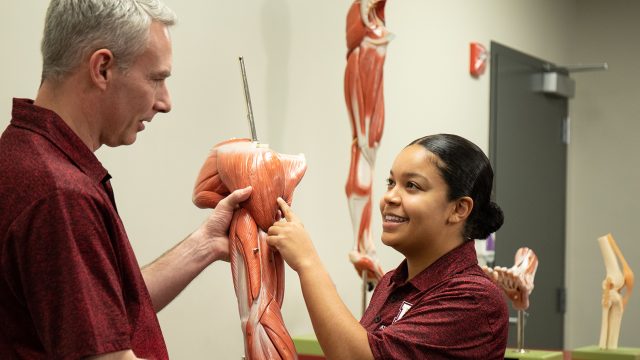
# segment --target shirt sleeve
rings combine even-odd
[[[501,309],[502,302],[496,302],[482,285],[465,281],[454,281],[447,284],[447,288],[437,290],[434,295],[424,297],[419,303],[414,305],[401,319],[380,330],[376,330],[368,333],[368,340],[375,359],[454,359],[501,359],[504,353],[504,346],[500,340],[496,340],[496,331],[500,326],[500,318],[506,316],[506,310]]]
[[[17,271],[14,286],[31,316],[33,328],[43,345],[48,358],[58,359],[77,358],[122,350],[130,348],[130,326],[127,319],[119,273],[119,266],[108,228],[108,212],[100,202],[88,195],[70,191],[58,191],[35,203],[20,215],[10,230],[9,252],[14,259]]]

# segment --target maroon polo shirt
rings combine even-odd
[[[396,269],[385,274],[376,288],[366,312],[360,322],[368,330],[368,340],[375,359],[427,359],[431,360],[446,359],[479,359],[484,360],[503,359],[508,337],[508,308],[501,291],[482,271],[478,265],[473,241],[468,241],[443,256],[408,282],[406,260]]]
[[[116,209],[109,181],[110,176],[90,150],[56,113],[34,105],[32,100],[14,99],[11,122],[0,138],[0,359],[76,359],[88,356],[130,349],[139,357],[151,359],[168,359],[167,353],[161,330],[139,267]]]

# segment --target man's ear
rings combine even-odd
[[[449,223],[458,223],[463,221],[467,219],[471,212],[473,208],[474,204],[472,199],[468,196],[464,196],[454,201],[454,207],[452,212],[449,217]]]
[[[92,53],[89,60],[89,69],[92,82],[98,87],[103,90],[105,90],[109,81],[111,80],[112,72],[115,66],[115,60],[112,52],[107,49],[99,49]]]

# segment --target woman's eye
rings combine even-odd
[[[410,189],[419,189],[418,185],[416,183],[412,182],[408,182],[406,185],[407,188]]]
[[[389,188],[393,186],[394,185],[394,181],[390,178],[387,178],[386,181],[387,187]]]

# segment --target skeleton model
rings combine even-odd
[[[516,310],[526,310],[529,306],[529,297],[534,287],[534,279],[538,264],[538,260],[536,254],[529,248],[523,247],[518,249],[515,255],[515,264],[510,268],[496,266],[492,269],[486,266],[483,267],[484,272],[497,284],[501,287],[507,296],[511,299],[513,306]]]
[[[599,345],[600,349],[617,349],[622,316],[625,307],[632,292],[634,279],[633,274],[611,234],[608,234],[599,238],[598,241],[605,265],[606,271],[606,277],[602,284],[603,293],[602,298],[602,321]],[[622,296],[621,291],[626,288],[624,296]],[[616,255],[622,266],[622,270],[616,258]]]
[[[375,248],[371,239],[370,227],[371,219],[371,192],[376,152],[382,136],[384,121],[383,82],[383,66],[385,59],[387,45],[392,36],[384,26],[384,7],[387,0],[355,0],[349,11],[347,17],[347,62],[344,81],[345,89],[345,98],[352,129],[351,164],[346,189],[355,239],[355,244],[349,255],[350,260],[354,265],[358,274],[365,276],[368,283],[376,283],[382,277],[383,273],[376,256]]]
[[[294,190],[306,171],[306,163],[303,155],[283,155],[270,150],[267,146],[245,139],[234,139],[216,145],[202,167],[194,188],[193,201],[199,208],[213,208],[231,191],[251,185],[253,189],[250,198],[234,212],[229,231],[230,247],[230,259],[235,292],[237,297],[242,329],[245,341],[245,355],[247,360],[297,359],[296,350],[282,319],[281,310],[284,293],[284,263],[280,255],[266,244],[266,231],[279,218],[277,197],[281,197],[290,204]]]

